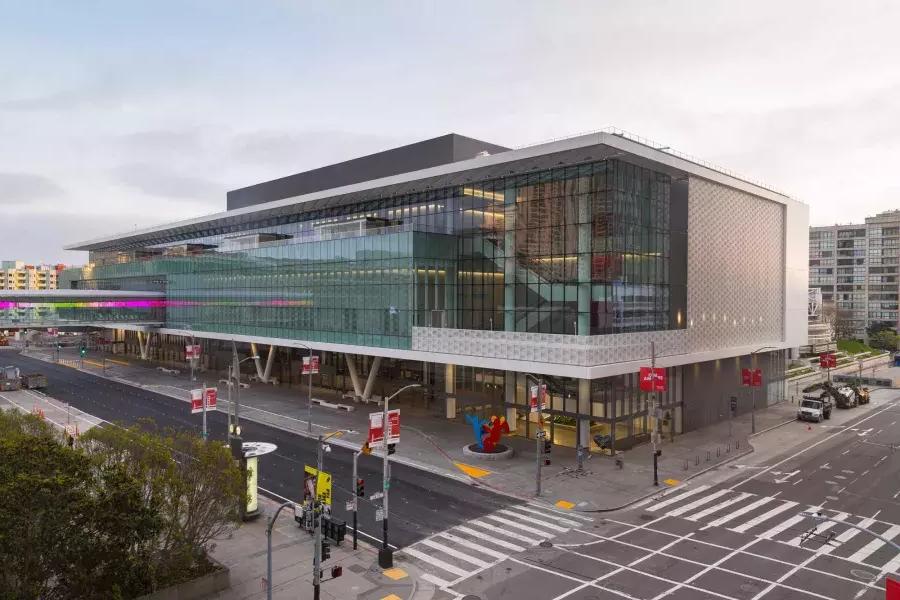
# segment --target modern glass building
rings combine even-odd
[[[727,417],[722,404],[738,394],[741,410],[748,409],[738,370],[752,362],[763,369],[769,402],[783,398],[784,351],[805,344],[808,207],[776,192],[612,130],[515,150],[451,135],[230,192],[227,212],[75,244],[68,249],[90,251],[89,267],[64,272],[59,286],[84,290],[123,290],[163,294],[158,324],[111,324],[126,349],[181,361],[186,336],[205,340],[207,368],[224,368],[232,343],[271,345],[267,370],[287,384],[300,382],[298,363],[307,345],[323,356],[318,384],[366,397],[395,381],[420,381],[428,408],[452,419],[467,407],[505,412],[519,435],[534,435],[534,416],[528,410],[529,388],[539,379],[548,385],[550,400],[545,416],[556,444],[592,446],[594,436],[611,434],[620,448],[646,440],[659,417],[664,432],[674,434]],[[669,371],[669,389],[659,397],[662,409],[655,416],[637,385],[637,370],[652,361]]]

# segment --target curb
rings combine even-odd
[[[755,438],[761,435],[778,428],[782,427],[791,423],[797,422],[797,418],[792,418],[779,423],[757,432],[748,436],[748,438]]]

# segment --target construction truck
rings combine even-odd
[[[0,334],[0,347],[5,347],[9,346],[9,338],[2,334]]]
[[[22,375],[18,367],[12,366],[8,366],[0,369],[0,391],[13,391],[21,389],[42,389],[48,387],[48,381],[45,375],[38,373],[33,373]]]
[[[860,405],[868,404],[870,402],[870,398],[869,389],[866,387],[861,387],[851,384],[849,387],[852,389],[856,397],[857,404]]]
[[[819,400],[825,401],[826,398],[838,408],[845,409],[854,407],[857,403],[857,396],[849,386],[845,386],[838,388],[831,383],[826,381],[811,385],[803,389],[804,394],[804,399],[809,398],[815,399],[814,395],[806,395],[815,392],[820,391]]]

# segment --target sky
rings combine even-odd
[[[65,244],[225,210],[225,191],[451,132],[514,147],[614,126],[762,181],[810,205],[811,225],[857,222],[880,211],[900,208],[900,41],[900,1],[643,1],[483,0],[424,1],[139,1],[0,0],[0,210],[4,212],[0,259],[82,264],[87,253],[62,251]]]

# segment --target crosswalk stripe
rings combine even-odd
[[[816,551],[817,553],[824,554],[830,554],[837,546],[833,542],[838,539],[836,538],[828,543],[822,544]],[[839,512],[834,518],[840,521],[846,520],[851,515],[848,513]],[[821,533],[821,532],[830,528],[831,527],[821,527],[817,528],[817,532]],[[829,522],[828,524],[835,525],[837,523]]]
[[[650,511],[654,511],[694,495],[708,489],[709,485],[702,485],[695,488],[691,489],[655,504],[648,507],[646,510]]]
[[[898,569],[900,569],[900,553],[899,553],[882,568],[882,573],[898,573]]]
[[[886,543],[881,539],[876,538],[848,558],[849,561],[858,563],[862,563],[872,554]],[[900,533],[900,526],[896,525],[892,525],[882,536],[890,541]]]
[[[740,502],[754,494],[749,493],[740,493],[738,496],[731,498],[713,506],[692,515],[687,516],[686,519],[692,521],[697,521],[726,507],[739,502]]]
[[[505,559],[508,555],[498,552],[494,550],[470,541],[469,540],[452,534],[448,532],[443,532],[438,535],[457,544],[495,558],[499,560]]]
[[[418,576],[422,579],[440,588],[450,586],[451,582],[446,581],[435,576],[429,573],[422,573]]]
[[[551,511],[543,511],[520,505],[511,505],[508,509],[521,511],[553,519],[561,523],[570,527],[574,527],[579,525],[579,522],[557,515]]]
[[[410,547],[406,547],[402,551],[407,554],[441,569],[442,570],[455,575],[462,577],[469,574],[469,572],[463,569],[436,558],[430,555]]]
[[[780,505],[748,521],[737,527],[731,529],[731,530],[739,533],[743,533],[752,528],[768,520],[781,513],[793,508],[799,504],[793,501],[787,501]]]
[[[817,523],[815,527],[815,532],[820,533],[824,532],[832,528],[836,523],[832,521],[828,521],[823,523]],[[805,538],[805,531],[804,533],[791,539],[786,544],[797,547],[801,546]],[[846,519],[849,515],[846,513],[840,513],[833,518],[840,520]]]
[[[497,526],[483,521],[469,521],[469,523],[481,527],[508,537],[514,539],[521,541],[533,546],[538,544],[540,540],[535,540],[519,534],[517,533],[508,531]]]
[[[546,531],[537,529],[503,517],[492,514],[484,515],[485,518],[502,523],[507,526],[522,530],[539,536],[543,539],[552,534]]]
[[[840,534],[832,541],[837,543],[830,546],[823,553],[830,553],[860,533],[860,530],[849,526],[845,531]],[[863,518],[857,525],[865,529],[874,524],[876,520],[873,518]]]
[[[505,509],[501,509],[496,512],[513,517],[525,522],[535,524],[559,532],[567,532],[571,529],[557,525],[549,523],[540,519],[523,515]]]
[[[696,508],[708,503],[730,492],[732,490],[724,489],[713,493],[704,497],[672,510],[666,513],[667,516],[678,516],[691,511]]]
[[[766,496],[727,515],[715,520],[710,523],[711,526],[719,526],[745,514],[775,499],[774,497]]]
[[[572,518],[582,520],[588,522],[593,522],[594,518],[579,514],[576,512],[561,513],[555,509],[549,508],[543,504],[532,502],[528,502],[529,506],[539,509],[543,512],[547,511],[565,516],[567,518]],[[521,508],[524,510],[524,505],[515,505],[515,507]]]
[[[420,544],[426,545],[452,557],[465,561],[480,567],[486,567],[490,566],[490,563],[457,550],[428,538],[421,540]]]
[[[458,526],[453,529],[459,531],[489,542],[493,544],[510,550],[516,552],[521,552],[526,549],[523,547],[495,537],[490,537],[485,533],[463,526]]]
[[[806,517],[802,515],[796,515],[782,522],[763,533],[756,536],[763,539],[772,539],[774,536],[804,520]]]

